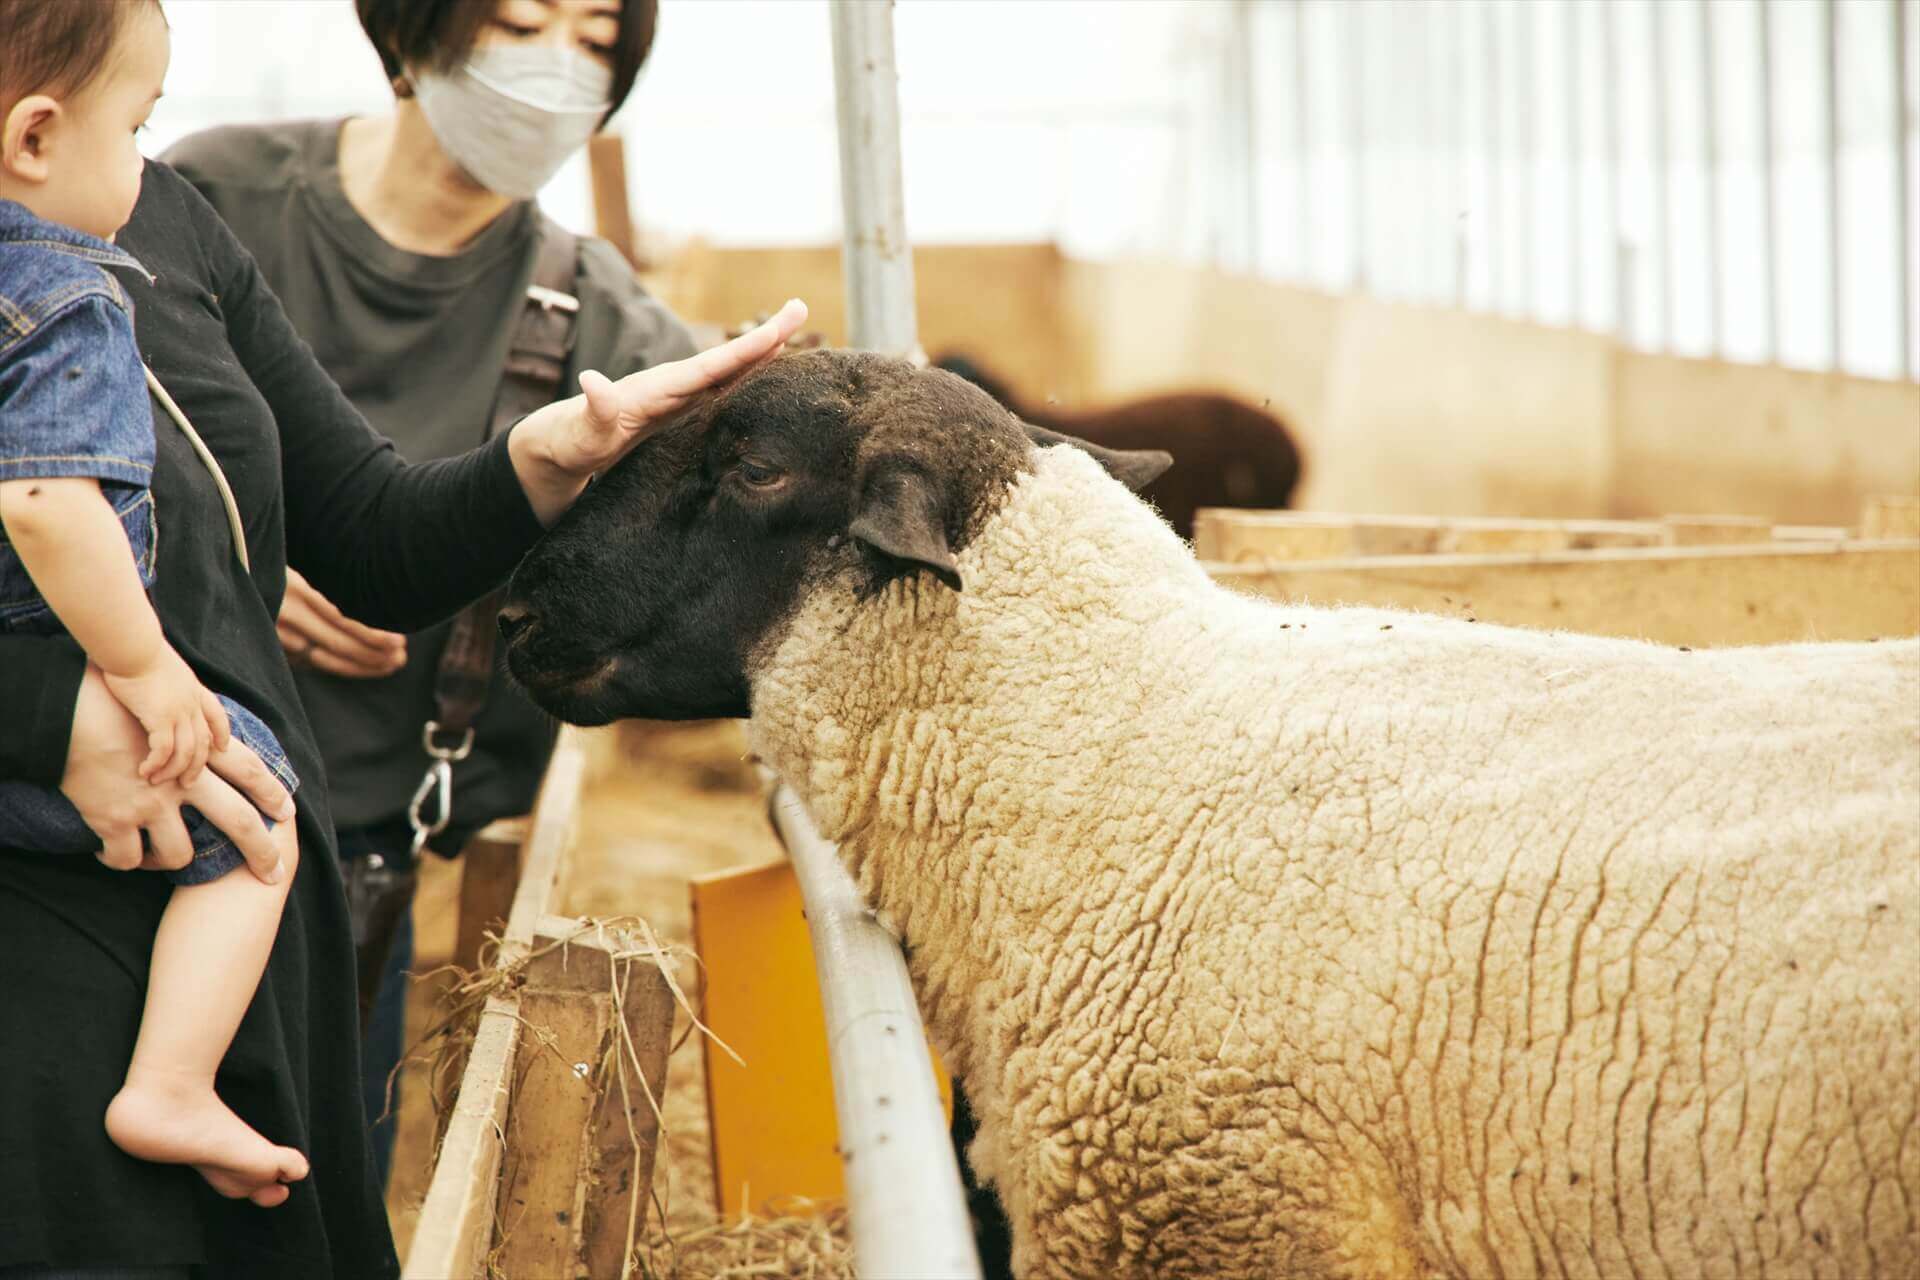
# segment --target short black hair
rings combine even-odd
[[[78,93],[104,69],[127,16],[138,6],[118,0],[0,0],[0,114],[33,92],[62,96]]]
[[[378,52],[389,80],[401,77],[405,65],[411,63],[446,71],[461,62],[471,51],[482,28],[497,9],[501,0],[355,0],[360,23]],[[602,123],[623,105],[652,46],[657,24],[659,0],[620,0],[619,29],[612,54],[613,82],[609,107]],[[0,0],[1,8],[14,0]]]

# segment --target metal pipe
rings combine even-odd
[[[1467,135],[1466,77],[1468,24],[1460,7],[1453,5],[1444,11],[1454,24],[1448,90],[1451,156],[1452,236],[1454,305],[1463,311],[1467,306],[1470,289],[1470,245],[1467,229],[1468,209],[1471,205],[1469,150]]]
[[[1761,205],[1766,313],[1766,358],[1774,362],[1780,361],[1781,301],[1780,296],[1777,235],[1778,226],[1775,137],[1776,119],[1772,67],[1772,43],[1771,0],[1758,0],[1758,71],[1760,92],[1762,201]]]
[[[1720,184],[1715,64],[1715,26],[1711,12],[1711,0],[1699,0],[1697,9],[1699,29],[1700,75],[1702,102],[1702,162],[1706,192],[1707,246],[1707,279],[1710,350],[1716,357],[1722,353],[1721,298],[1722,265]]]
[[[1504,222],[1505,191],[1501,173],[1503,133],[1501,126],[1503,102],[1497,9],[1490,2],[1483,11],[1483,33],[1485,52],[1485,74],[1482,78],[1486,105],[1488,198],[1483,239],[1487,247],[1489,278],[1489,309],[1497,314],[1505,309],[1506,256],[1500,236]]]
[[[1300,278],[1309,283],[1314,282],[1313,235],[1312,142],[1310,126],[1310,89],[1308,74],[1311,61],[1307,52],[1308,34],[1305,0],[1295,0],[1292,7],[1295,20],[1294,67],[1296,171],[1298,175]]]
[[[1633,319],[1627,303],[1631,295],[1631,283],[1622,274],[1631,258],[1625,253],[1621,229],[1620,191],[1622,184],[1618,106],[1618,37],[1613,5],[1603,3],[1598,13],[1602,51],[1600,116],[1603,133],[1603,165],[1606,175],[1606,251],[1612,253],[1614,296],[1614,330],[1623,343],[1631,341]]]
[[[783,784],[775,793],[771,814],[795,868],[812,940],[823,1004],[856,1271],[862,1277],[977,1277],[981,1275],[969,1214],[916,1003],[898,940],[877,922],[842,863],[836,848],[819,835],[799,798]]]
[[[1532,318],[1537,311],[1534,290],[1534,262],[1536,247],[1536,183],[1538,162],[1534,124],[1536,88],[1536,55],[1532,5],[1520,5],[1515,13],[1515,95],[1517,111],[1517,145],[1520,182],[1520,204],[1519,215],[1521,246],[1519,258],[1520,317]]]
[[[893,41],[892,4],[840,0],[830,5],[843,211],[843,261],[850,344],[857,348],[905,358],[917,348],[912,255],[905,228],[897,80]]]
[[[1912,317],[1914,238],[1910,187],[1912,168],[1908,141],[1909,119],[1912,109],[1907,69],[1907,0],[1892,0],[1892,56],[1896,201],[1895,205],[1896,291],[1898,312],[1896,323],[1900,374],[1909,380],[1920,376],[1920,357],[1914,350]]]
[[[1584,278],[1584,202],[1582,198],[1581,124],[1583,115],[1583,81],[1579,38],[1580,4],[1570,2],[1561,11],[1566,92],[1567,189],[1569,210],[1569,323],[1578,328],[1583,320]]]
[[[1659,5],[1650,10],[1653,112],[1653,179],[1655,195],[1655,214],[1653,232],[1655,239],[1660,331],[1656,349],[1672,349],[1674,338],[1673,278],[1674,272],[1671,226],[1670,165],[1670,116],[1667,81],[1668,65],[1663,13]]]
[[[1843,367],[1845,329],[1842,316],[1843,296],[1840,218],[1842,210],[1840,172],[1839,86],[1840,64],[1836,0],[1825,0],[1822,6],[1825,59],[1826,110],[1824,114],[1828,190],[1827,251],[1829,286],[1831,368],[1837,371]]]
[[[1355,292],[1364,292],[1367,286],[1366,253],[1367,216],[1366,203],[1367,176],[1365,167],[1367,126],[1365,72],[1361,29],[1363,6],[1351,4],[1345,11],[1348,16],[1345,33],[1350,103],[1351,196],[1354,245],[1352,287]]]

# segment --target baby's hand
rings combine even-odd
[[[116,699],[138,719],[148,733],[149,751],[138,772],[149,783],[179,780],[188,786],[197,781],[211,752],[225,748],[230,738],[230,724],[223,705],[197,679],[188,665],[170,646],[163,646],[160,658],[146,670],[122,675],[104,673],[105,682]]]

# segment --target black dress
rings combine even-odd
[[[370,1280],[398,1272],[381,1197],[371,1177],[359,1092],[354,956],[332,838],[323,769],[273,628],[289,562],[350,615],[383,627],[411,631],[447,615],[503,578],[540,530],[512,471],[503,439],[460,458],[410,467],[356,414],[293,330],[253,261],[203,199],[166,165],[149,163],[138,207],[116,241],[158,277],[152,286],[132,271],[116,272],[133,303],[140,351],[222,464],[243,513],[252,571],[239,568],[216,486],[172,421],[156,411],[159,559],[153,601],[170,639],[209,687],[258,712],[284,744],[304,784],[297,798],[301,861],[265,977],[216,1079],[220,1096],[268,1139],[306,1151],[313,1169],[282,1207],[266,1210],[216,1196],[191,1169],[137,1162],[108,1142],[101,1120],[132,1053],[154,932],[170,886],[159,874],[109,872],[93,860],[0,850],[0,1264],[204,1264],[209,1276]],[[58,783],[83,661],[71,640],[0,636],[0,777]]]

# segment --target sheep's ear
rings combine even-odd
[[[947,539],[943,506],[937,487],[924,473],[912,466],[879,464],[869,469],[861,482],[848,535],[911,569],[924,568],[953,590],[962,590],[962,582]]]
[[[1165,472],[1174,464],[1171,454],[1158,450],[1111,450],[1078,438],[1054,432],[1031,424],[1022,423],[1027,435],[1036,446],[1044,448],[1063,444],[1072,446],[1088,454],[1101,464],[1106,471],[1136,493]]]

